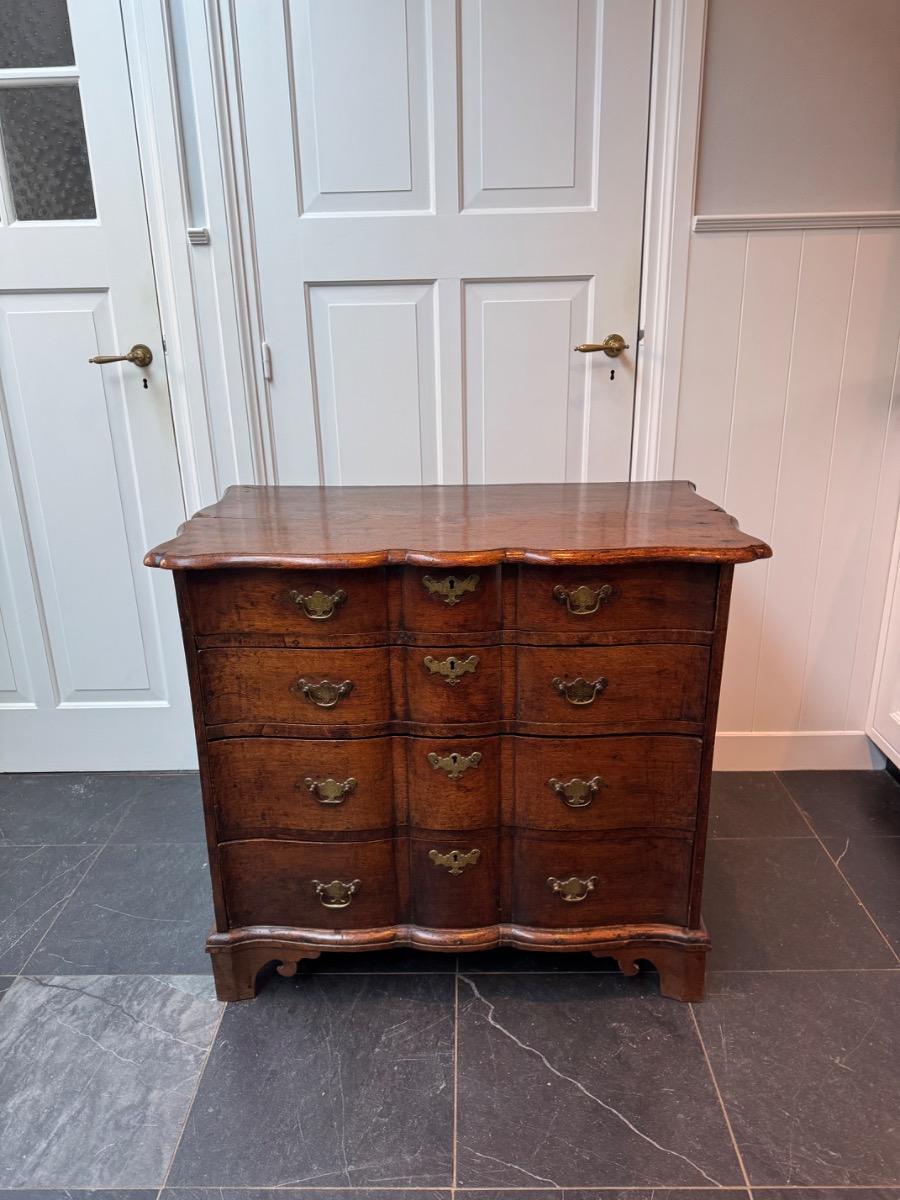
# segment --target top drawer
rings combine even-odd
[[[522,630],[592,634],[603,632],[635,632],[641,630],[677,630],[710,631],[714,628],[718,574],[716,564],[650,563],[592,568],[536,567],[523,566],[518,570],[517,627]]]
[[[269,633],[288,635],[303,641],[336,641],[345,635],[384,632],[387,628],[385,571],[381,568],[346,571],[311,570],[231,569],[188,572],[188,585],[194,629],[198,635]]]

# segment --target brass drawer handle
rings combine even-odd
[[[289,594],[291,600],[300,611],[308,618],[314,620],[327,620],[334,616],[339,607],[346,601],[347,595],[343,589],[339,588],[332,594],[317,590],[305,595],[293,589]]]
[[[314,704],[322,708],[332,708],[342,699],[348,696],[352,690],[354,684],[349,680],[345,680],[339,684],[326,680],[314,684],[303,679],[299,679],[291,686],[291,690],[301,695]]]
[[[565,880],[560,880],[554,877],[548,877],[547,883],[553,892],[560,895],[565,902],[576,903],[584,900],[594,889],[597,877],[593,875],[586,879],[581,879],[573,876]]]
[[[454,606],[460,602],[465,594],[474,592],[478,585],[480,578],[478,574],[472,574],[466,577],[455,576],[451,574],[439,580],[428,575],[422,576],[422,584],[431,595],[436,596],[449,606]]]
[[[342,804],[348,795],[354,791],[357,785],[357,780],[352,777],[340,782],[330,778],[322,780],[316,780],[307,776],[303,781],[304,786],[321,804],[333,806]]]
[[[449,875],[456,876],[462,874],[466,867],[476,865],[480,859],[481,849],[473,849],[467,853],[455,849],[445,854],[433,849],[429,853],[429,857],[435,866],[447,868]]]
[[[467,756],[454,752],[442,757],[435,752],[428,753],[427,760],[433,769],[444,771],[450,780],[458,780],[467,770],[478,766],[482,758],[482,754],[476,751]]]
[[[552,595],[559,603],[564,604],[569,612],[574,615],[589,615],[597,612],[601,605],[611,599],[613,594],[613,587],[609,584],[603,584],[596,590],[586,585],[581,585],[573,589],[567,589],[562,585],[558,585],[553,588]]]
[[[332,909],[339,909],[347,907],[361,886],[360,880],[356,879],[346,883],[336,879],[326,884],[314,879],[312,882],[315,892],[323,906]]]
[[[593,681],[589,681],[580,676],[570,681],[557,677],[552,680],[552,686],[570,703],[577,706],[589,705],[605,690],[608,682],[606,678],[601,677]]]
[[[566,783],[554,778],[547,780],[548,785],[562,800],[566,805],[572,808],[582,808],[590,806],[594,796],[603,782],[602,778],[598,775],[588,780],[573,778]]]
[[[479,663],[478,655],[471,655],[464,659],[451,655],[446,659],[439,661],[430,656],[426,656],[423,661],[429,671],[442,677],[447,684],[453,686],[457,684],[462,676],[468,673],[474,673]]]

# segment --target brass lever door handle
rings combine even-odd
[[[581,353],[591,353],[601,351],[610,357],[617,357],[630,346],[618,332],[609,335],[601,342],[596,344],[588,343],[577,345],[574,349]]]
[[[143,344],[137,343],[124,355],[100,355],[89,358],[90,363],[101,365],[116,362],[129,362],[143,369],[149,366],[153,359],[153,354],[149,347]]]

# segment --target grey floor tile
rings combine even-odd
[[[900,1185],[900,1139],[897,1135],[897,1114],[900,1108],[900,972],[852,973],[832,974],[793,973],[711,976],[706,1002],[696,1006],[696,1014],[752,1186]]]
[[[14,976],[0,976],[0,1000],[4,996],[14,981]]]
[[[680,1187],[674,1190],[665,1188],[617,1190],[613,1189],[600,1191],[572,1189],[524,1189],[482,1190],[455,1189],[455,1200],[712,1200],[713,1189],[699,1190]],[[748,1189],[730,1189],[722,1188],[714,1191],[715,1200],[749,1200]]]
[[[0,1073],[5,1081],[0,1098],[0,1188],[153,1188],[161,1186],[222,1009],[214,999],[210,980],[204,977],[20,977],[0,1005]]]
[[[889,1188],[804,1188],[800,1191],[792,1188],[784,1189],[766,1189],[764,1193],[756,1193],[764,1196],[766,1200],[897,1200],[897,1191]]]
[[[716,772],[712,778],[710,805],[710,836],[714,838],[738,838],[759,836],[782,837],[812,837],[812,833],[784,787],[774,772]]]
[[[79,1189],[75,1195],[69,1189],[12,1189],[1,1192],[2,1200],[155,1200],[157,1189],[138,1189],[127,1190],[111,1189]]]
[[[780,773],[779,777],[807,816],[820,836],[843,836],[856,833],[892,836],[900,836],[900,785],[885,771],[797,771]]]
[[[457,1182],[461,1188],[550,1186],[575,1189],[593,1187],[740,1186],[742,1181],[738,1163],[693,1024],[690,1007],[659,998],[655,981],[622,979],[609,975],[465,975],[459,981]]]
[[[709,841],[707,851],[703,914],[712,939],[711,968],[721,970],[744,969],[780,969],[873,968],[893,966],[897,962],[816,839],[759,839]]]
[[[84,845],[7,846],[0,846],[0,972],[13,973],[20,971],[43,936],[58,917],[98,854],[99,847]]]
[[[203,846],[183,844],[159,846],[106,846],[28,965],[29,973],[89,974],[204,973],[210,970],[203,946],[213,918],[206,852]]]
[[[230,1188],[226,1191],[219,1189],[178,1187],[174,1189],[164,1189],[159,1200],[396,1200],[432,1200],[450,1200],[452,1189],[406,1189],[399,1191],[359,1188],[339,1190],[296,1188]],[[557,1194],[554,1200],[562,1200]],[[69,1200],[82,1200],[78,1197]]]
[[[272,979],[254,1002],[228,1006],[168,1181],[171,1186],[433,1187],[450,1185],[452,1167],[454,982],[451,976],[400,973],[379,976],[351,974]]]
[[[199,776],[196,772],[149,774],[138,777],[139,782],[133,793],[133,802],[111,838],[113,844],[205,843],[205,834]]]
[[[855,834],[840,838],[823,839],[830,852],[882,931],[896,950],[900,953],[900,837],[877,837]]]
[[[69,773],[0,775],[0,844],[102,844],[108,839],[129,807],[140,775]]]

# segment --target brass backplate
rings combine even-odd
[[[447,868],[449,875],[458,876],[469,866],[477,865],[481,855],[481,849],[473,849],[468,852],[453,850],[443,854],[433,848],[429,853],[429,857],[435,866]]]
[[[436,579],[429,575],[422,576],[422,584],[430,594],[439,598],[449,606],[454,606],[460,602],[465,594],[474,592],[479,583],[479,574],[471,574],[465,577],[456,576],[451,574],[441,579]]]

